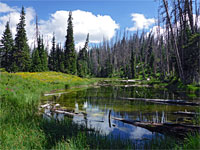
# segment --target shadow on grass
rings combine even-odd
[[[66,118],[65,120],[61,121],[60,122],[53,119],[49,121],[50,120],[43,120],[40,124],[40,126],[44,133],[47,140],[47,142],[45,146],[46,149],[172,149],[175,145],[175,140],[171,138],[162,137],[154,137],[153,139],[145,141],[122,140],[121,141],[120,137],[113,137],[99,134],[99,133],[91,129],[91,130],[77,124],[73,123],[71,119]]]
[[[100,135],[98,132],[94,132],[94,130],[90,129],[88,129],[80,125],[73,123],[71,119],[66,119],[62,121],[58,121],[53,119],[49,121],[50,120],[43,120],[40,125],[41,129],[43,130],[47,139],[47,143],[45,147],[47,149],[58,149],[62,148],[79,149],[128,149],[133,148],[133,143],[130,142],[132,141],[123,141],[116,139],[115,140],[107,136]]]

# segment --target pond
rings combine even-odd
[[[70,117],[75,123],[86,126],[88,128],[94,129],[97,132],[103,135],[125,139],[143,141],[149,140],[155,137],[161,137],[165,136],[159,133],[153,132],[146,129],[132,125],[124,123],[120,121],[113,119],[113,117],[121,118],[129,120],[135,120],[144,122],[169,123],[173,123],[192,124],[192,118],[188,116],[173,114],[178,111],[184,111],[193,112],[198,108],[193,106],[170,105],[164,104],[158,104],[136,100],[132,101],[124,99],[121,99],[121,97],[138,98],[161,99],[165,99],[178,100],[178,99],[190,101],[198,101],[199,98],[192,99],[188,97],[186,93],[182,92],[173,92],[166,89],[158,89],[151,87],[139,87],[103,85],[97,86],[72,91],[68,93],[48,96],[47,100],[42,102],[47,103],[59,104],[61,108],[74,113],[84,115],[75,115]],[[49,108],[45,108],[43,118],[51,119],[48,117],[54,117],[55,119],[62,120],[65,118],[64,114],[56,113],[52,113]]]

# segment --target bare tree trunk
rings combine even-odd
[[[182,66],[181,61],[179,54],[177,43],[176,39],[174,35],[173,29],[170,17],[168,9],[168,5],[166,1],[167,0],[163,0],[164,5],[167,16],[168,22],[169,23],[172,37],[172,41],[173,39],[176,54],[176,58],[179,72],[180,77],[183,82],[185,82],[184,79],[184,75]]]
[[[194,33],[194,25],[193,21],[194,23],[193,18],[193,13],[192,0],[190,0],[190,1],[188,5],[188,13],[190,24],[190,28],[191,26],[192,33]]]
[[[167,29],[167,34],[166,35],[168,43],[167,45],[166,52],[167,68],[167,73],[169,74],[170,73],[169,62],[169,53],[170,45],[170,41],[169,37],[170,39],[169,34],[169,29]]]

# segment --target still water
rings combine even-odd
[[[121,97],[144,98],[155,99],[179,99],[191,101],[196,101],[200,98],[193,99],[189,98],[186,93],[174,92],[164,89],[157,89],[150,87],[136,87],[114,86],[98,86],[96,87],[86,88],[59,95],[49,96],[47,101],[46,99],[44,103],[49,103],[60,104],[61,108],[75,113],[81,113],[84,115],[77,115],[70,117],[75,123],[83,125],[89,128],[93,129],[103,135],[106,135],[114,137],[120,137],[121,139],[138,140],[140,141],[149,140],[156,136],[164,136],[164,135],[157,133],[149,131],[149,130],[131,125],[112,119],[112,117],[123,118],[129,120],[135,120],[147,122],[167,123],[179,123],[190,124],[192,119],[190,117],[181,115],[173,114],[174,112],[181,111],[195,111],[197,107],[191,106],[170,105],[162,104],[157,104],[145,102],[137,100],[133,101],[126,100],[122,100]],[[45,113],[54,118],[61,120],[65,117],[63,114],[51,113],[49,109],[44,109]],[[44,115],[45,118],[48,118],[47,115]]]

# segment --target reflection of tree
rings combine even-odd
[[[98,108],[98,113],[104,112],[109,113],[109,110],[113,110],[112,113],[114,115],[128,118],[134,120],[147,121],[164,122],[168,119],[169,120],[175,120],[175,116],[172,115],[171,112],[188,110],[188,111],[193,109],[189,107],[182,107],[174,105],[163,105],[151,103],[140,101],[136,101],[122,100],[117,98],[122,96],[126,97],[130,97],[145,98],[143,97],[152,98],[169,98],[173,94],[166,90],[162,90],[153,88],[135,87],[127,87],[107,86],[107,87],[103,86],[99,88],[89,88],[84,90],[76,91],[71,92],[67,94],[61,95],[59,99],[56,99],[56,103],[58,103],[70,110],[75,110],[75,101],[78,105],[80,110],[86,112],[88,108],[93,109]],[[89,116],[85,116],[85,120],[86,118]],[[89,122],[84,122],[87,124]],[[84,105],[87,103],[87,106]],[[176,99],[176,94],[175,96]],[[157,110],[157,115],[156,113]]]

